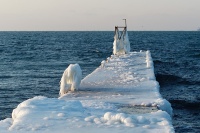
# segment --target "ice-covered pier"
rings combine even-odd
[[[95,70],[81,81],[82,72],[80,66],[77,64],[72,64],[65,70],[61,79],[60,90],[60,98],[48,98],[40,96],[29,99],[19,104],[16,109],[13,110],[12,114],[12,118],[8,118],[0,121],[0,132],[23,133],[31,132],[46,133],[108,133],[169,133],[173,133],[174,129],[171,122],[172,111],[171,104],[162,97],[159,92],[159,84],[155,79],[153,62],[150,51],[130,52],[130,45],[127,31],[126,18],[125,21],[125,27],[115,27],[115,34],[113,46],[113,55],[100,63],[102,64]],[[122,35],[119,31],[119,28],[124,28]]]
[[[90,133],[106,133],[115,132],[120,133],[145,132],[149,132],[153,133],[157,132],[162,133],[174,132],[171,122],[172,109],[170,103],[164,99],[162,97],[159,92],[159,84],[155,79],[153,62],[149,51],[139,52],[130,52],[129,54],[121,55],[113,55],[102,63],[97,69],[82,80],[78,91],[68,93],[58,98],[48,98],[40,96],[25,101],[19,104],[17,108],[13,110],[12,117],[4,120],[0,121],[0,132],[20,132],[24,133],[30,131],[46,133],[64,132],[75,133],[85,132]]]

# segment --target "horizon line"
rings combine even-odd
[[[1,31],[0,29],[0,32],[111,32],[113,31],[114,33],[114,30],[3,30]],[[153,31],[158,32],[162,32],[166,31],[167,32],[171,32],[176,31],[174,32],[178,31],[176,32],[181,31],[199,31],[197,30],[127,30],[130,32],[140,32],[142,31],[146,32],[144,31],[149,32],[155,32]]]

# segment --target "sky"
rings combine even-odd
[[[200,26],[200,0],[0,0],[0,31],[113,31],[115,26],[123,26],[125,21],[121,20],[125,18],[127,19],[128,30],[135,31],[190,31],[197,30]]]

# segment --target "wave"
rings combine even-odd
[[[153,60],[154,64],[177,64],[175,62],[171,62],[170,60],[170,62],[166,61],[157,60]]]
[[[11,78],[14,76],[2,75],[1,74],[0,79],[4,79]]]
[[[6,76],[2,75],[4,76],[0,76],[0,79],[5,79],[14,78],[18,77],[19,78],[27,77],[25,78],[61,78],[57,75],[53,76],[55,75],[51,76],[53,75],[16,75],[18,76],[14,75],[12,76],[4,75]]]
[[[46,79],[51,78],[61,78],[59,76],[55,75],[56,76],[44,75],[31,75],[27,76],[21,76],[23,77],[36,78],[48,78]]]

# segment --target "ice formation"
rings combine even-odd
[[[60,84],[60,90],[59,94],[62,96],[63,95],[69,91],[73,91],[78,90],[81,80],[82,76],[82,72],[80,67],[79,64],[70,64],[66,70],[64,72],[61,79]]]
[[[126,54],[130,52],[130,44],[128,36],[128,33],[125,27],[124,32],[123,30],[122,35],[120,32],[118,28],[116,28],[115,33],[113,45],[113,54],[116,55]]]

